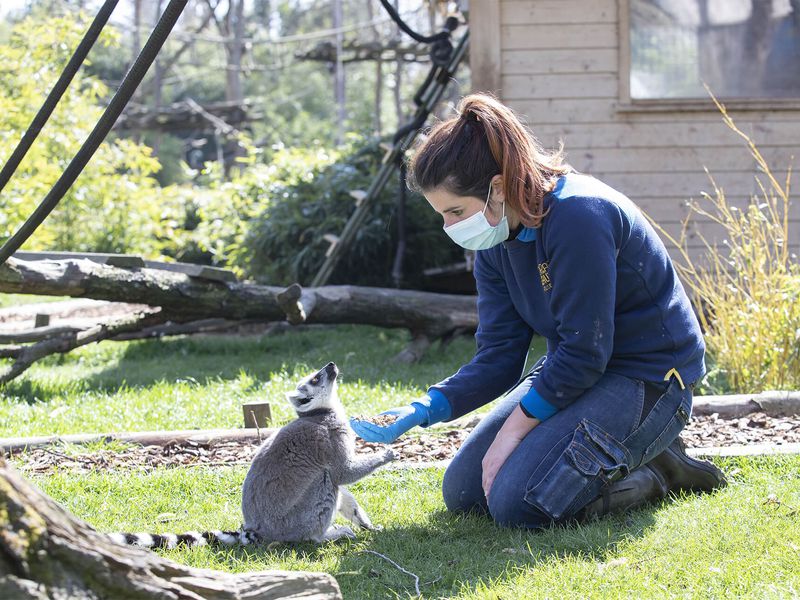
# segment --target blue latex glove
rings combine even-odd
[[[350,418],[351,427],[359,437],[369,442],[390,443],[415,426],[421,426],[425,427],[450,418],[451,414],[451,407],[444,395],[435,390],[430,390],[426,396],[412,403],[411,405],[392,409],[385,411],[379,415],[394,415],[398,417],[396,421],[390,425],[383,426]]]
[[[399,417],[392,425],[382,426],[366,421],[362,421],[350,418],[351,427],[359,437],[369,442],[390,443],[412,428],[427,423],[427,409],[419,404],[413,403],[410,405],[388,410],[378,415],[395,415]]]

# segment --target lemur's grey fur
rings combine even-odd
[[[219,543],[226,544],[283,541],[291,542],[309,540],[319,542],[355,536],[351,528],[332,524],[336,512],[360,527],[374,529],[368,516],[344,486],[359,480],[396,457],[391,450],[362,458],[355,458],[355,438],[336,392],[338,369],[334,363],[329,363],[326,367],[304,379],[287,397],[297,412],[298,418],[286,425],[264,442],[255,457],[243,484],[242,497],[243,527],[237,532],[212,531],[181,534],[110,534],[117,542],[150,547],[174,547],[181,543],[191,546]]]

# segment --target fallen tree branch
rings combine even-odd
[[[31,329],[16,331],[5,333],[0,333],[0,343],[6,344],[11,343],[27,343],[36,342],[67,334],[77,334],[88,329],[87,327],[81,327],[74,325],[54,325],[48,326],[38,327]]]
[[[133,316],[108,324],[99,324],[84,330],[76,332],[72,331],[23,347],[17,352],[17,348],[6,349],[10,355],[13,350],[15,354],[15,361],[4,371],[0,373],[0,384],[6,383],[19,375],[26,370],[35,362],[51,354],[68,352],[78,347],[113,337],[123,332],[142,329],[144,327],[164,322],[165,318],[160,312],[149,312],[144,314],[138,313]]]
[[[17,358],[24,349],[24,346],[14,345],[9,345],[11,346],[0,347],[0,358]]]
[[[418,361],[434,340],[477,329],[476,297],[416,291],[353,286],[327,286],[307,289],[295,284],[286,288],[206,279],[181,272],[143,267],[119,267],[83,259],[25,260],[10,258],[0,269],[0,292],[69,296],[158,307],[159,312],[142,318],[143,313],[109,324],[98,324],[85,329],[64,323],[32,331],[7,333],[0,338],[9,342],[35,341],[29,346],[11,346],[0,350],[0,357],[17,359],[10,367],[0,374],[0,384],[10,381],[46,355],[67,352],[82,345],[106,339],[120,340],[187,333],[221,331],[236,327],[236,322],[274,322],[287,320],[292,324],[360,324],[409,329],[414,338],[396,359],[406,363]]]
[[[121,333],[109,339],[116,341],[122,341],[179,335],[187,335],[207,333],[221,334],[226,333],[239,333],[246,329],[248,333],[267,332],[273,323],[254,320],[234,320],[211,318],[181,323],[176,323],[170,321],[144,328],[140,330]]]
[[[326,286],[314,288],[262,286],[250,283],[213,281],[171,271],[142,268],[122,268],[81,260],[54,260],[24,261],[11,258],[0,269],[0,292],[69,296],[138,303],[161,307],[167,315],[180,315],[180,321],[214,318],[277,321],[288,318],[292,323],[363,324],[394,328],[404,328],[438,339],[457,329],[473,331],[477,328],[476,297],[406,290],[352,286]]]

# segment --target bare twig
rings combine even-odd
[[[76,332],[71,332],[37,342],[23,348],[18,354],[14,363],[0,374],[0,384],[7,383],[25,371],[35,362],[51,354],[68,352],[75,348],[112,337],[123,332],[140,329],[144,327],[163,322],[167,317],[159,313],[138,313],[133,316],[108,324],[99,324],[88,329]]]
[[[415,582],[415,587],[416,597],[421,595],[419,584],[419,577],[415,574],[409,571],[402,567],[394,561],[386,556],[380,553],[370,550],[363,550],[362,552],[376,555],[384,559],[389,562],[398,569],[404,573],[410,575],[414,578]]]

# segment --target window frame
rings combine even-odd
[[[631,43],[630,38],[630,0],[618,0],[619,48],[619,100],[617,104],[617,112],[639,113],[644,112],[698,111],[719,112],[711,98],[679,98],[633,99],[630,94]],[[733,98],[719,97],[718,99],[727,109],[741,111],[785,110],[790,111],[800,110],[800,98]]]

